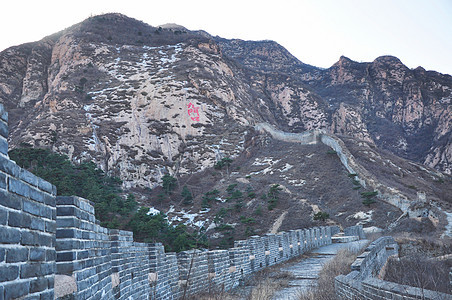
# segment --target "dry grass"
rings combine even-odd
[[[262,281],[256,286],[252,289],[251,293],[248,298],[248,300],[271,300],[273,296],[273,295],[277,290],[281,288],[280,283],[277,281],[269,279],[265,279],[267,280]]]
[[[452,266],[452,259],[438,260],[426,257],[421,254],[412,254],[401,259],[390,259],[386,267],[384,279],[390,281],[406,285],[418,287],[424,289],[437,291],[445,293],[449,293],[452,291],[449,279],[449,271]]]
[[[346,274],[350,272],[350,266],[355,260],[358,254],[348,249],[344,249],[339,251],[337,255],[331,260],[325,264],[319,274],[319,278],[316,285],[306,292],[300,295],[299,300],[336,300],[337,298],[334,288],[334,281],[335,277],[341,274]]]

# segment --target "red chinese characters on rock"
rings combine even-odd
[[[188,107],[188,114],[193,121],[200,121],[199,108],[200,107],[195,107],[191,102],[187,105]]]

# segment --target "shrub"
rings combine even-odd
[[[317,220],[324,221],[329,218],[329,214],[325,212],[316,212],[318,213],[314,214],[314,220]]]
[[[181,224],[174,227],[168,223],[166,215],[162,214],[152,215],[148,215],[149,208],[142,207],[138,211],[128,223],[128,227],[132,229],[136,238],[150,243],[161,242],[165,247],[165,251],[169,252],[173,251],[178,252],[187,250],[201,246],[207,246],[207,240],[205,236],[202,232],[196,232],[190,233],[185,225]]]
[[[254,218],[250,217],[240,216],[240,221],[245,224],[251,224],[256,222],[256,220]]]
[[[165,174],[162,178],[162,186],[165,192],[165,193],[169,195],[174,189],[176,186],[176,182],[177,182],[176,178],[175,178],[168,174]]]
[[[193,196],[192,194],[186,185],[185,184],[182,190],[181,195],[183,199],[184,204],[191,204],[193,201]]]
[[[216,199],[216,198],[219,194],[219,191],[215,189],[215,190],[207,192],[202,198],[202,207],[206,208],[209,207],[210,207],[210,202],[211,202]]]
[[[218,161],[214,164],[214,168],[217,169],[221,170],[222,168],[226,166],[228,169],[231,164],[233,160],[228,157],[225,157]]]
[[[107,175],[92,162],[84,162],[77,165],[71,163],[67,156],[54,153],[46,149],[22,148],[17,148],[9,152],[9,156],[21,167],[33,172],[36,176],[40,177],[56,186],[58,195],[67,196],[75,195],[93,201],[95,205],[96,218],[101,221],[102,226],[111,227],[119,222],[113,222],[114,214],[125,215],[130,214],[136,206],[136,202],[133,195],[129,195],[125,201],[121,198],[120,193],[122,192],[120,188],[121,182],[119,178]]]
[[[361,195],[363,199],[362,203],[367,206],[370,206],[372,204],[376,202],[377,201],[373,198],[378,194],[378,191],[373,191],[371,192],[362,192]]]
[[[279,198],[279,192],[283,189],[279,187],[279,184],[275,184],[271,186],[269,191],[267,195],[268,197],[268,210],[273,210],[276,206],[278,202]]]

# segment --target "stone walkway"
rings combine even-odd
[[[345,243],[335,243],[330,245],[324,246],[312,251],[312,256],[288,267],[282,267],[278,272],[286,272],[290,273],[292,278],[289,282],[289,286],[279,291],[274,294],[273,300],[295,300],[301,292],[305,291],[314,284],[323,265],[334,257],[340,249],[356,249],[356,251],[365,246],[368,241],[366,240],[361,240]]]

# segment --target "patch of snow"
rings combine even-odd
[[[160,214],[161,212],[153,207],[150,207],[148,212],[147,215],[154,215],[152,216]]]
[[[353,215],[351,215],[346,218],[347,220],[351,219],[360,220],[356,225],[362,225],[372,221],[372,218],[373,210],[366,212],[358,212]]]
[[[281,172],[285,172],[291,169],[292,167],[293,169],[293,165],[291,165],[287,163],[286,163],[284,167],[279,171]]]
[[[169,209],[166,214],[167,214],[171,213],[175,211],[174,205],[171,205]]]
[[[375,226],[373,226],[369,227],[363,228],[364,233],[376,233],[381,232],[384,230],[380,228]]]

